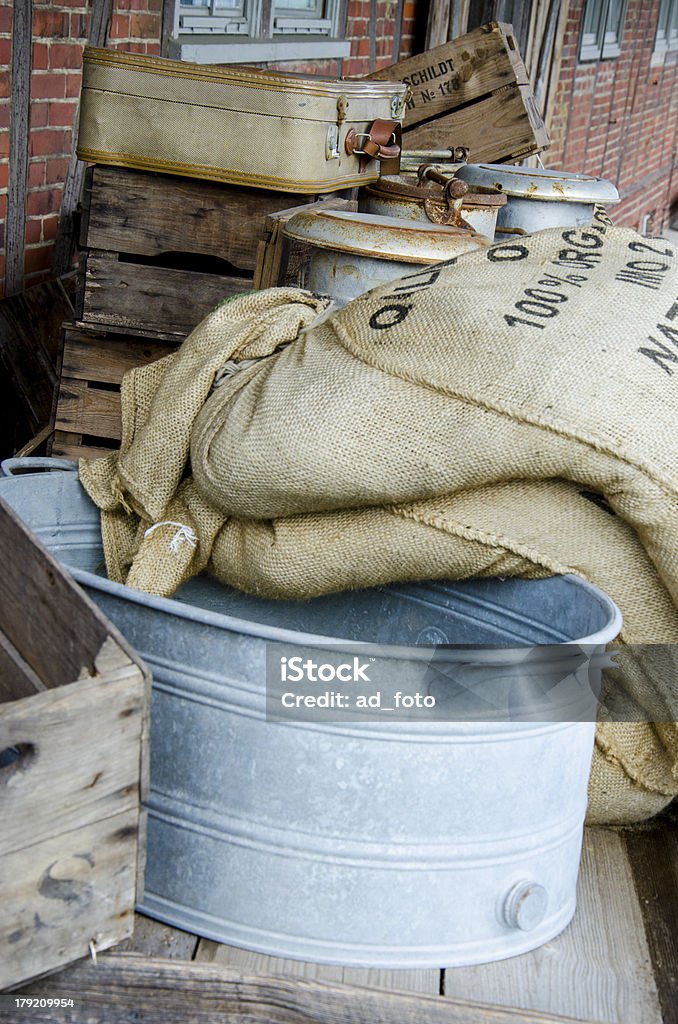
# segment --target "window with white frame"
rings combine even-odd
[[[343,27],[338,24],[343,6],[339,0],[176,0],[173,54],[185,59],[264,61],[284,57],[283,51],[290,50],[288,57],[347,57],[350,47],[342,39]],[[238,50],[238,43],[249,44]]]
[[[660,5],[655,43],[654,52],[664,52],[678,49],[678,0],[662,0]]]
[[[602,60],[619,56],[626,9],[626,0],[587,0],[584,13],[579,57],[581,61]]]

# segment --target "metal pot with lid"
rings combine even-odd
[[[592,224],[594,205],[608,205],[619,201],[618,191],[612,183],[601,178],[573,172],[497,164],[464,164],[454,172],[457,178],[467,183],[470,188],[495,188],[507,195],[508,203],[498,212],[497,231],[532,233],[549,227],[564,226],[580,227]]]
[[[459,227],[467,226],[491,239],[494,235],[499,208],[507,203],[506,196],[497,189],[487,189],[480,192],[473,191],[469,185],[450,173],[443,173],[431,164],[420,167],[416,175],[383,176],[374,184],[361,189],[359,197],[359,208],[361,212],[437,224],[446,224]]]
[[[468,228],[411,221],[371,214],[332,210],[296,213],[285,225],[285,235],[312,246],[312,253],[304,285],[317,294],[330,296],[341,307],[371,289],[404,276],[425,265],[437,263],[491,244],[489,239]]]

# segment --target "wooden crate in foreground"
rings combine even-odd
[[[147,787],[149,675],[120,635],[9,509],[0,500],[0,561],[2,565],[0,615],[0,906],[0,991],[55,969],[97,950],[107,949],[132,934],[136,892],[143,882],[144,818],[141,802]]]

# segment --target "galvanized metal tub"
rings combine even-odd
[[[102,560],[98,515],[72,471],[0,478],[0,494],[64,563],[143,656],[153,671],[152,754],[146,885],[142,910],[161,920],[221,941],[271,954],[322,962],[397,968],[449,966],[487,962],[531,950],[559,933],[572,918],[594,726],[592,722],[393,722],[362,724],[270,721],[267,717],[263,678],[267,640],[324,644],[327,632],[356,640],[477,644],[604,643],[616,635],[622,621],[613,603],[598,590],[568,576],[539,581],[506,580],[390,587],[303,602],[274,602],[255,599],[202,577],[192,581],[172,600],[151,597],[94,575]],[[465,663],[483,658],[482,648],[448,652]],[[490,653],[501,664],[501,650]]]
[[[498,213],[501,207],[506,205],[506,195],[475,194],[470,191],[459,200],[456,220],[451,218],[454,213],[451,202],[447,200],[441,182],[446,177],[438,172],[437,178],[426,184],[426,179],[420,184],[416,176],[383,176],[373,186],[366,186],[359,191],[359,212],[432,224],[460,224],[461,217],[473,230],[489,239],[494,239]],[[452,176],[448,174],[446,181],[453,181]],[[436,168],[427,168],[431,173]]]

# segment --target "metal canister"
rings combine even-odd
[[[423,266],[446,260],[472,250],[490,245],[489,239],[468,228],[418,222],[369,214],[330,210],[298,213],[285,226],[285,235],[313,247],[304,285],[317,294],[329,296],[341,307],[371,289],[404,276]]]
[[[421,168],[417,174],[403,174],[396,176],[383,176],[374,184],[361,189],[359,196],[359,210],[366,213],[436,224],[467,225],[492,240],[494,236],[499,209],[507,203],[507,198],[501,191],[494,189],[477,192],[454,176],[452,171],[457,169],[459,165],[443,172],[435,166],[428,165]]]
[[[547,228],[561,226],[581,227],[592,224],[594,207],[599,204],[606,205],[618,202],[620,194],[612,183],[600,178],[574,172],[498,164],[466,164],[458,167],[455,173],[457,178],[467,183],[470,188],[493,188],[505,193],[509,202],[500,209],[497,220],[497,232],[520,232],[529,234]]]

